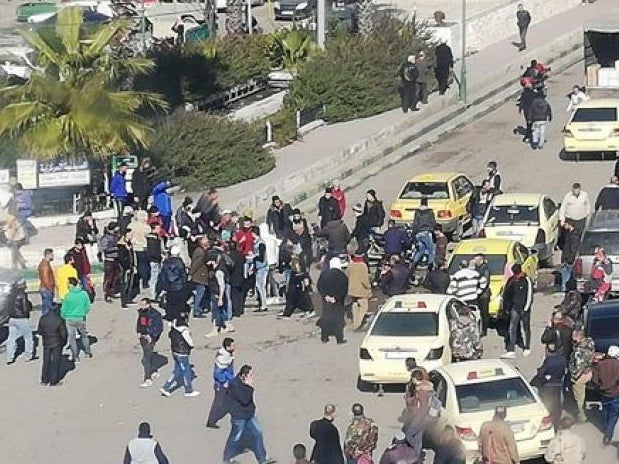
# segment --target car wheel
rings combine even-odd
[[[357,389],[361,392],[377,392],[377,385],[363,380],[358,375],[357,384]]]

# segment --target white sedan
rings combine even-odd
[[[438,434],[447,426],[452,426],[462,441],[467,451],[467,463],[474,462],[479,457],[478,438],[481,427],[484,422],[492,420],[495,407],[504,405],[507,409],[506,420],[514,433],[520,460],[522,461],[543,456],[554,434],[551,417],[537,394],[518,370],[502,360],[485,359],[451,364],[436,369],[429,374],[441,406],[441,412],[436,425]]]

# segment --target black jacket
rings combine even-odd
[[[76,225],[76,239],[80,239],[86,244],[96,243],[96,236],[99,232],[94,219],[93,220],[92,227],[88,222],[84,220],[84,218],[80,217]]]
[[[526,120],[531,122],[531,107],[533,101],[538,95],[533,89],[529,88],[524,88],[521,93],[518,100],[518,105],[519,111],[523,113]]]
[[[244,383],[238,374],[228,385],[227,402],[228,409],[231,415],[231,420],[247,420],[254,417],[256,408],[253,397],[254,389],[253,387]]]
[[[161,263],[162,259],[162,247],[161,238],[156,234],[152,232],[146,235],[146,255],[149,262]]]
[[[436,70],[447,69],[452,68],[454,63],[452,50],[448,45],[444,43],[440,43],[435,49],[436,63]]]
[[[557,352],[563,355],[567,359],[569,359],[572,351],[572,336],[573,328],[562,325],[559,327],[553,327],[547,326],[541,336],[541,343],[546,344],[554,344]]]
[[[137,261],[135,251],[133,247],[128,245],[124,243],[118,244],[118,252],[119,262],[122,269],[126,271],[135,269]]]
[[[30,319],[30,312],[32,308],[32,305],[29,301],[24,291],[20,290],[15,290],[10,293],[8,301],[6,303],[9,308],[9,317],[16,319]]]
[[[558,353],[554,353],[549,355],[545,358],[536,375],[539,387],[562,387],[567,366],[567,359],[562,355]]]
[[[552,121],[552,113],[551,108],[549,104],[546,99],[541,97],[536,97],[538,98],[534,98],[531,104],[530,115],[530,120],[533,122],[548,121]]]
[[[325,225],[316,235],[320,237],[326,237],[328,242],[328,247],[333,250],[345,251],[351,237],[347,225],[340,219],[334,219],[325,224]]]
[[[368,217],[364,214],[360,215],[362,216],[357,216],[356,219],[355,226],[351,234],[351,237],[355,237],[358,242],[363,242],[369,240],[371,226],[369,224]]]
[[[171,343],[171,351],[174,353],[184,355],[189,355],[194,347],[188,343],[181,332],[174,327],[171,327],[168,335],[170,339]]]
[[[154,341],[158,340],[163,330],[163,321],[161,313],[152,307],[147,307],[149,308],[139,310],[136,325],[136,331],[139,335],[146,336],[150,336]]]
[[[272,205],[268,210],[266,218],[266,222],[275,235],[279,238],[283,237],[286,230],[290,228],[290,218],[292,215],[292,207],[287,203],[283,203],[281,208],[277,209]]]
[[[567,264],[572,265],[575,261],[580,243],[580,238],[575,230],[568,231],[562,228],[561,233],[562,248],[561,261],[562,264]]]
[[[161,290],[168,292],[175,292],[183,290],[187,281],[187,272],[184,263],[180,257],[170,257],[163,262],[159,276],[159,279]]]
[[[400,71],[400,77],[403,84],[408,85],[415,85],[419,77],[419,71],[415,64],[407,62],[401,66]]]
[[[401,263],[394,266],[386,273],[380,276],[381,287],[382,291],[388,296],[392,296],[396,295],[405,294],[409,287],[410,276],[410,272],[407,266]]]
[[[54,348],[63,347],[67,342],[67,330],[65,322],[60,316],[58,310],[52,310],[39,319],[37,331],[42,340],[43,346],[45,348]]]
[[[446,270],[437,269],[428,272],[424,280],[424,287],[434,294],[446,294],[446,292],[450,282],[450,276]]]
[[[324,418],[313,421],[310,425],[310,436],[315,442],[310,459],[314,464],[344,464],[344,459],[338,430],[331,420]]]
[[[370,227],[382,227],[384,223],[385,215],[385,211],[382,202],[377,200],[373,202],[370,202],[366,200],[364,208],[364,214],[367,216]]]
[[[150,178],[150,171],[145,171],[139,168],[134,170],[132,176],[131,184],[133,195],[138,197],[141,201],[147,199],[150,195],[152,188],[152,182]]]
[[[324,195],[319,199],[318,206],[318,215],[321,219],[320,227],[324,227],[331,219],[340,219],[341,215],[340,214],[339,205],[336,199],[332,196],[327,199]]]
[[[595,211],[602,210],[615,210],[619,209],[619,186],[612,184],[606,186],[601,189],[596,200],[595,205]]]
[[[526,10],[519,10],[521,11],[517,11],[516,15],[517,19],[517,25],[520,27],[527,27],[529,26],[531,21],[531,17],[530,13]]]
[[[416,211],[413,222],[413,230],[415,233],[424,232],[432,232],[436,224],[436,221],[434,213],[432,209],[425,207],[426,208],[421,208]]]
[[[503,310],[508,312],[512,310],[523,311],[529,311],[531,307],[533,298],[533,285],[531,279],[522,275],[520,276],[512,276],[506,284],[503,294]]]
[[[245,259],[241,253],[237,250],[232,250],[229,254],[232,262],[232,266],[230,272],[230,285],[239,288],[243,287],[245,281],[244,276],[244,269]]]

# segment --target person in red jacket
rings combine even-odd
[[[347,205],[346,195],[344,191],[341,187],[339,179],[335,179],[332,183],[332,196],[337,202],[339,207],[340,217],[344,217]]]
[[[242,222],[242,227],[234,235],[233,239],[237,244],[237,248],[241,253],[245,257],[251,253],[253,253],[254,245],[255,238],[252,232],[252,221],[249,217],[245,217]]]

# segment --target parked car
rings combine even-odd
[[[313,16],[317,5],[316,0],[281,0],[273,2],[274,13],[277,20],[287,19],[294,20],[305,19]]]
[[[474,188],[472,181],[464,174],[455,172],[431,172],[416,175],[409,179],[404,185],[398,197],[390,207],[390,218],[399,223],[411,223],[423,197],[428,198],[428,207],[434,211],[437,222],[441,224],[445,233],[454,241],[459,241],[463,234],[464,230],[471,223],[471,216],[467,207]]]
[[[593,152],[619,152],[619,99],[613,98],[599,98],[586,101],[579,104],[576,110],[571,116],[564,129],[564,150],[568,153]]]
[[[53,13],[57,10],[58,3],[52,2],[26,2],[28,3],[23,3],[18,6],[16,11],[17,15],[17,22],[27,22],[30,17],[36,15],[40,14]]]
[[[539,193],[507,193],[494,197],[487,210],[479,237],[498,238],[518,241],[530,249],[536,248],[541,265],[552,268],[554,250],[559,238],[559,209],[553,200],[546,195]]]
[[[615,293],[619,292],[619,211],[609,210],[603,210],[594,213],[588,218],[579,248],[578,254],[573,267],[573,272],[576,279],[579,291],[586,292],[586,285],[591,276],[591,269],[594,258],[594,251],[596,247],[601,246],[605,249],[607,256],[613,264],[613,271],[612,278],[611,293]]]
[[[583,322],[586,335],[594,340],[596,352],[606,353],[609,346],[614,345],[619,345],[619,300],[613,300],[612,299],[598,303],[586,305],[583,314]]]

